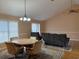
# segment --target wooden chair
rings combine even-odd
[[[9,55],[10,54],[15,56],[12,58],[16,58],[19,54],[23,54],[23,47],[19,47],[15,44],[11,42],[5,42]],[[10,57],[10,59],[11,59],[11,58]]]
[[[40,40],[34,44],[32,48],[28,49],[27,50],[27,54],[29,55],[28,59],[33,58],[35,59],[36,57],[37,56],[38,56],[41,51],[42,41],[43,40]]]

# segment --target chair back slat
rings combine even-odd
[[[32,50],[28,50],[27,53],[32,55],[37,54],[41,51],[42,44],[42,40],[40,40],[34,44],[32,48]]]
[[[8,52],[9,53],[15,55],[17,51],[17,50],[14,43],[10,42],[5,42]]]

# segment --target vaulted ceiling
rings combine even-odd
[[[70,8],[71,2],[71,0],[26,0],[26,15],[29,17],[39,20],[47,19],[48,17],[53,16],[62,11],[68,9],[66,8]],[[24,6],[24,0],[0,0],[0,13],[7,14],[7,15],[18,16],[16,17],[20,16],[24,16],[25,11]],[[73,0],[74,4],[79,4],[79,0]]]

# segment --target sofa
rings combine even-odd
[[[66,34],[57,34],[45,33],[41,33],[41,35],[43,39],[44,40],[46,45],[54,46],[61,47],[68,47],[69,39],[71,38],[68,38]]]

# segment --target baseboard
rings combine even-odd
[[[69,40],[75,41],[79,41],[79,39],[71,39]]]

